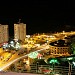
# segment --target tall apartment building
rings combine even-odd
[[[9,38],[8,39],[9,35],[8,30],[8,25],[1,25],[0,23],[0,43],[7,42]]]
[[[23,41],[24,39],[25,41],[26,33],[26,24],[22,23],[18,23],[20,24],[14,24],[14,39],[19,39]]]

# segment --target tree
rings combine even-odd
[[[75,37],[73,38],[71,38],[70,50],[71,55],[72,54],[75,54]]]
[[[60,64],[58,59],[56,58],[50,58],[47,60],[49,64],[52,64],[53,69],[53,73],[55,73],[54,70],[55,64]]]

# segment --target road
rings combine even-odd
[[[0,71],[4,70],[5,69],[11,65],[13,63],[19,60],[20,59],[21,59],[28,56],[28,54],[21,56],[17,56],[19,55],[15,54],[14,57],[11,58],[11,62],[10,60],[7,62],[3,63],[0,67]],[[40,51],[50,48],[46,45],[44,45],[43,48],[36,51],[32,51],[35,52],[40,52]],[[29,52],[29,54],[30,54],[30,53]]]
[[[10,72],[0,72],[0,75],[43,75],[41,74],[35,74],[31,73],[33,74],[29,73],[22,73]]]

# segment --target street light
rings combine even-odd
[[[68,57],[70,58],[67,58],[69,65],[69,71],[68,75],[71,75],[72,66],[71,62],[73,59],[73,57]]]
[[[75,67],[75,61],[72,62]]]
[[[36,71],[38,74],[38,69],[39,63],[38,61],[36,64]]]

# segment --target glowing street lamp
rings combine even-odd
[[[74,61],[72,62],[75,67],[75,62]]]
[[[73,59],[73,57],[68,57],[70,58],[67,58],[69,65],[69,71],[68,75],[71,75],[72,66],[71,62]]]

